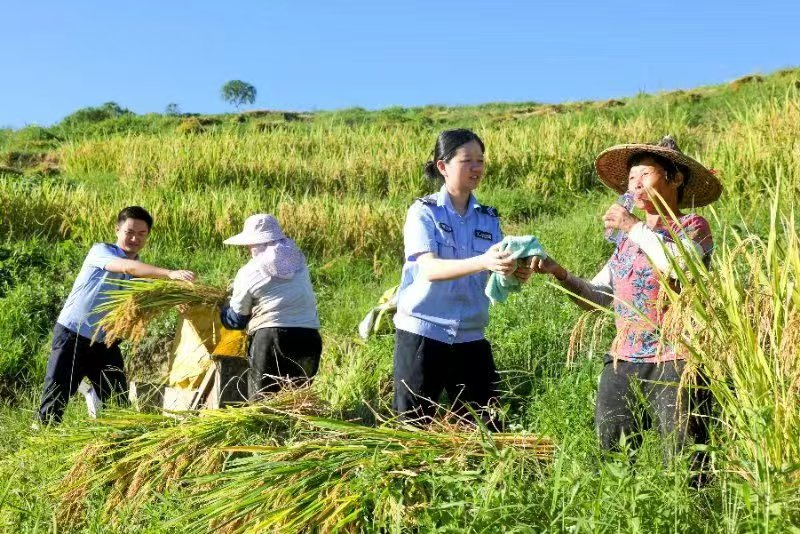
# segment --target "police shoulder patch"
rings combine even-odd
[[[480,205],[476,207],[476,210],[492,217],[496,217],[496,218],[500,216],[498,212],[494,207],[490,206],[484,206]]]
[[[422,197],[415,199],[423,204],[435,206],[437,203],[435,198],[429,197]]]

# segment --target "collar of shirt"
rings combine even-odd
[[[128,257],[126,252],[116,243],[108,243],[108,245],[112,246],[120,255],[121,260],[122,259],[130,259],[135,261],[139,261],[140,256],[136,253],[135,257],[131,258]]]
[[[442,185],[437,196],[437,206],[443,206],[453,213],[463,218],[467,218],[474,212],[475,208],[479,206],[479,204],[473,194],[471,192],[467,204],[467,211],[463,216],[456,210],[452,203],[452,200],[447,190],[446,185]]]

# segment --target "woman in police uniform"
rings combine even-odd
[[[398,297],[398,306],[394,321],[397,328],[394,358],[394,409],[405,418],[417,422],[428,422],[434,414],[442,391],[446,390],[455,411],[463,414],[466,404],[479,411],[497,396],[498,377],[490,345],[483,335],[488,322],[489,301],[484,292],[490,270],[507,275],[513,272],[524,282],[530,275],[530,269],[516,268],[516,262],[496,246],[503,238],[497,213],[492,207],[480,205],[472,193],[482,180],[484,171],[484,144],[475,133],[464,129],[442,131],[436,142],[433,159],[425,164],[425,173],[430,180],[445,181],[439,192],[415,201],[408,211],[404,229],[405,262]]]

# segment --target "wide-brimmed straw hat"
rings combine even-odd
[[[633,155],[644,154],[652,154],[664,157],[675,163],[684,174],[684,182],[682,199],[679,203],[680,208],[690,208],[708,205],[718,199],[722,191],[722,185],[712,170],[708,169],[694,159],[681,152],[674,140],[671,136],[666,136],[657,144],[626,144],[614,146],[603,151],[596,159],[595,166],[600,180],[606,185],[619,193],[623,193],[627,190],[629,173],[628,163]]]
[[[285,237],[276,218],[272,215],[268,214],[258,214],[248,217],[245,221],[243,231],[225,240],[223,243],[227,245],[243,245],[243,246],[263,244],[285,238]]]

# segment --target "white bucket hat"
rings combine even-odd
[[[244,246],[264,244],[270,242],[286,238],[285,237],[276,218],[272,215],[268,214],[257,214],[249,217],[245,220],[243,231],[225,240],[223,243],[227,245],[240,245]]]

